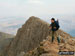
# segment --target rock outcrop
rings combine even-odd
[[[73,43],[70,43],[74,45],[70,45],[69,43],[61,43],[61,45],[58,45],[56,42],[52,43],[50,41],[46,40],[42,42],[41,42],[39,46],[33,50],[29,52],[25,53],[23,51],[23,56],[62,56],[58,54],[60,50],[61,51],[75,51],[75,41],[70,41]],[[62,55],[65,56],[74,56],[72,55]],[[68,41],[69,41],[69,40],[68,39]],[[21,54],[22,54],[22,53],[21,52]]]
[[[75,42],[73,39],[72,41],[72,36],[71,36],[63,31],[61,30],[59,30],[59,34],[61,39],[61,44],[63,45],[59,46],[56,40],[55,41],[53,45],[50,41],[51,41],[51,35],[49,33],[49,24],[46,22],[36,17],[32,16],[33,17],[30,17],[26,23],[22,26],[23,27],[19,29],[16,36],[9,46],[4,50],[6,51],[4,51],[2,56],[48,56],[53,55],[51,56],[55,55],[59,55],[57,54],[59,51],[59,50],[63,51],[61,50],[68,50],[66,51],[72,50],[73,51],[75,46],[75,44],[74,46]],[[65,46],[67,45],[70,47]]]
[[[36,17],[30,17],[28,21],[22,26],[23,27],[19,29],[15,38],[11,44],[9,48],[7,54],[8,52],[7,56],[15,56],[21,52],[21,51],[25,51],[26,52],[31,50],[38,46],[40,42],[44,39],[46,39],[46,38],[49,34],[49,24],[43,21]],[[6,54],[5,53],[5,55],[6,55]]]

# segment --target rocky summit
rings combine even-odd
[[[1,56],[59,56],[58,53],[60,51],[75,51],[75,40],[73,40],[73,37],[61,30],[59,30],[59,33],[61,41],[60,45],[58,45],[56,38],[54,42],[55,43],[51,43],[51,33],[49,33],[50,29],[49,28],[49,24],[46,22],[36,17],[33,16],[29,18],[21,28],[18,29],[20,30],[18,30],[16,35],[13,41],[11,41],[11,43],[6,47]]]

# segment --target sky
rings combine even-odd
[[[15,16],[19,16],[23,17],[28,16],[34,16],[32,15],[37,16],[47,15],[58,14],[73,14],[74,16],[75,12],[74,9],[75,11],[75,0],[0,0],[0,17],[4,17]]]
[[[75,34],[73,31],[75,30],[75,18],[74,20],[75,16],[75,10],[74,12],[75,8],[75,0],[0,0],[0,27],[1,25],[0,30],[1,31],[9,32],[9,29],[12,30],[10,33],[14,30],[10,28],[13,28],[9,26],[14,26],[16,29],[20,27],[15,27],[15,25],[19,25],[19,26],[25,23],[26,20],[31,16],[35,16],[39,17],[44,20],[50,23],[49,19],[50,20],[52,17],[56,17],[55,18],[60,20],[61,29],[62,29],[68,32],[69,34],[69,32],[75,36],[74,34]],[[74,33],[71,33],[72,32]]]

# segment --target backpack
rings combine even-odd
[[[60,28],[58,19],[56,22],[55,20],[56,24],[56,30],[58,30]]]

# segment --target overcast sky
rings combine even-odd
[[[5,17],[18,16],[24,17],[29,16],[34,16],[32,15],[37,16],[49,15],[62,14],[69,14],[74,15],[75,13],[74,9],[75,11],[75,0],[0,0],[0,18]]]

